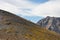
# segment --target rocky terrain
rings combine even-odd
[[[37,24],[41,26],[39,27],[43,27],[49,30],[56,31],[54,32],[60,33],[60,17],[52,17],[46,16],[48,17],[41,19],[43,20],[38,21]]]
[[[3,10],[0,10],[0,40],[60,40],[60,34],[58,34],[52,31],[47,30],[29,21],[24,19],[25,18],[22,18],[11,13]]]

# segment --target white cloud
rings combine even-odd
[[[60,17],[60,0],[51,0],[47,2],[39,5],[33,9],[32,13],[36,14],[34,15],[37,16],[46,16],[44,17],[49,16],[51,16]]]
[[[2,0],[8,3],[16,6],[20,8],[22,7],[23,9],[23,7],[26,8],[31,8],[35,6],[26,0]]]
[[[38,5],[37,5],[26,0],[0,0],[0,9],[1,9],[11,12],[15,14],[18,14],[19,16],[19,14],[23,16],[57,16],[58,17],[59,16],[60,18],[60,0],[49,0],[48,2],[42,3]],[[29,9],[29,10],[28,11],[28,9]]]
[[[31,3],[26,0],[0,0],[0,9],[1,9],[11,12],[15,14],[19,14],[25,16],[29,15],[30,16],[31,15],[31,11],[36,5]],[[31,9],[29,10],[27,10],[27,9]],[[26,10],[25,12],[25,8]]]
[[[12,13],[19,13],[20,9],[19,11],[18,8],[15,6],[6,2],[0,0],[0,9],[8,11]]]

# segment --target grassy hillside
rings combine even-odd
[[[5,11],[1,10],[0,11],[0,40],[60,40],[60,35],[54,32],[44,29],[33,23],[24,19],[20,17]]]

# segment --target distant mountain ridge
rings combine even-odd
[[[52,31],[47,30],[41,27],[40,26],[33,23],[27,20],[16,15],[12,13],[2,10],[0,10],[0,40],[60,40],[60,34],[58,34]]]
[[[43,20],[41,20],[36,23],[42,27],[46,28],[46,29],[54,31],[58,33],[60,33],[60,17],[52,17],[46,16],[48,17],[41,19]]]

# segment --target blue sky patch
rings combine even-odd
[[[35,16],[25,16],[22,18],[24,18],[32,22],[36,23],[43,18],[45,17]]]
[[[49,1],[47,0],[28,0],[31,2],[39,4],[42,3]]]

